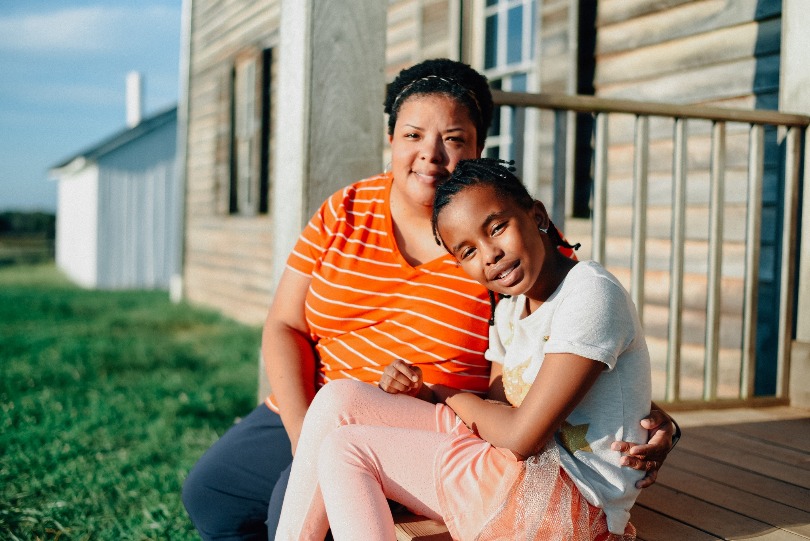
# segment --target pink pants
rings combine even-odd
[[[436,454],[446,440],[453,437],[452,429],[457,420],[451,409],[443,405],[435,405],[403,395],[390,395],[368,384],[345,380],[330,382],[318,392],[307,413],[291,472],[276,536],[277,540],[323,540],[330,525],[335,540],[358,539],[395,540],[394,526],[387,498],[397,501],[418,514],[435,519],[442,519],[434,475]]]
[[[285,496],[276,540],[323,540],[330,525],[335,541],[354,539],[395,540],[394,524],[386,498],[399,502],[419,515],[444,520],[455,539],[483,539],[635,540],[635,530],[629,523],[624,535],[610,535],[603,510],[589,504],[560,466],[558,449],[552,441],[541,454],[521,463],[510,451],[496,448],[470,432],[447,406],[430,404],[404,395],[391,395],[365,383],[342,380],[331,382],[318,392],[305,419]]]

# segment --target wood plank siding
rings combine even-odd
[[[458,58],[460,43],[460,0],[389,0],[386,40],[386,80],[390,81],[403,69],[426,59],[439,57]]]
[[[196,0],[192,3],[191,24],[188,137],[186,193],[186,230],[184,272],[185,292],[188,301],[216,308],[234,319],[253,324],[263,321],[272,297],[272,219],[268,213],[247,214],[233,211],[230,192],[232,168],[233,92],[233,73],[238,60],[248,54],[256,55],[277,45],[280,20],[280,0],[228,0],[224,1]],[[272,122],[274,102],[270,98],[268,120]],[[267,163],[268,174],[273,172]],[[274,93],[271,82],[270,97]]]

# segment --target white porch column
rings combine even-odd
[[[274,283],[278,283],[288,254],[310,216],[327,197],[343,186],[381,171],[384,136],[384,118],[383,113],[387,2],[376,0],[282,0],[276,108],[272,210],[274,234]],[[265,396],[266,376],[261,368],[259,397]]]

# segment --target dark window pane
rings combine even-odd
[[[499,158],[499,155],[500,149],[497,145],[492,147],[488,147],[485,151],[484,153],[485,157],[490,158]]]
[[[523,6],[519,6],[509,9],[507,20],[508,25],[507,34],[507,63],[510,64],[520,62],[523,56],[522,44],[523,42]]]
[[[501,132],[501,107],[496,107],[493,112],[493,116],[491,125],[488,134],[489,136],[499,135]],[[493,90],[501,90],[503,86],[503,82],[500,78],[496,80],[489,80],[490,86]]]
[[[498,2],[498,0],[487,0],[486,2],[486,6],[492,6],[497,4]]]
[[[484,66],[486,70],[497,65],[497,46],[498,34],[497,29],[498,23],[497,16],[493,15],[486,18],[485,39],[485,55]]]

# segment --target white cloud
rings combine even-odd
[[[179,10],[163,6],[118,6],[112,7],[91,6],[55,10],[51,12],[19,14],[0,16],[0,51],[23,53],[37,53],[53,55],[63,53],[106,53],[125,49],[135,39],[145,39],[156,31],[173,30],[179,26]]]

